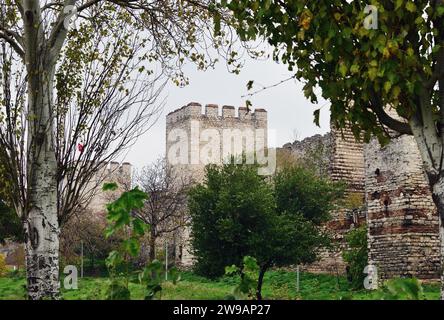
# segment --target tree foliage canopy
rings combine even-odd
[[[197,260],[196,268],[198,272],[211,277],[223,275],[225,266],[230,265],[239,265],[243,257],[248,255],[256,257],[263,248],[263,246],[272,236],[270,227],[273,223],[274,201],[272,190],[263,178],[258,175],[254,167],[230,164],[222,167],[211,165],[206,168],[206,179],[204,183],[196,186],[190,191],[189,206],[192,224],[192,244]]]
[[[345,185],[340,182],[331,182],[328,178],[316,175],[313,170],[305,169],[297,165],[294,165],[285,167],[276,174],[274,178],[274,183],[277,208],[277,212],[288,212],[292,214],[302,214],[304,218],[318,225],[328,220],[332,211],[342,199]]]
[[[343,1],[337,0],[299,1],[242,0],[220,2],[231,9],[237,21],[239,33],[243,39],[256,39],[263,36],[275,48],[274,58],[287,64],[290,70],[295,70],[296,77],[305,82],[304,93],[313,103],[318,100],[317,87],[322,88],[322,96],[331,102],[331,113],[336,125],[343,128],[348,122],[357,137],[362,133],[367,141],[373,134],[384,140],[386,135],[380,123],[402,133],[413,133],[409,125],[387,114],[383,107],[390,105],[401,117],[410,120],[418,116],[418,105],[428,106],[429,116],[434,116],[437,110],[442,108],[444,101],[438,99],[444,88],[434,87],[438,80],[442,81],[443,47],[444,27],[443,23],[444,7],[441,1],[415,1],[407,0],[385,1]],[[376,13],[377,27],[373,29],[366,25],[372,13]],[[315,116],[318,123],[319,111],[315,111]]]

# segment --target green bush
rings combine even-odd
[[[214,279],[223,275],[225,266],[236,265],[241,265],[243,257],[249,255],[257,257],[257,251],[264,249],[265,239],[271,239],[270,228],[274,222],[275,203],[272,189],[262,176],[258,176],[256,166],[249,166],[229,164],[224,166],[209,165],[206,169],[206,179],[204,183],[194,187],[190,192],[188,205],[192,219],[192,244],[196,260],[195,269],[198,274]]]
[[[394,278],[385,282],[380,294],[380,298],[383,300],[424,300],[425,298],[424,291],[421,284],[418,279],[414,278]]]
[[[232,294],[226,297],[227,300],[231,300],[238,299],[236,300],[252,299],[255,297],[257,286],[258,280],[258,276],[260,268],[257,263],[256,259],[253,257],[247,256],[243,258],[243,263],[242,267],[238,267],[234,265],[225,267],[225,274],[231,276],[236,275],[240,275],[240,281],[233,289]]]
[[[5,261],[6,259],[4,255],[0,254],[0,277],[6,276],[8,272],[6,265],[6,261]]]
[[[259,270],[257,286],[257,299],[261,300],[261,290],[265,273],[271,268],[315,262],[319,248],[328,246],[331,240],[320,226],[330,218],[329,212],[335,208],[337,201],[341,199],[343,191],[342,184],[333,183],[302,167],[296,166],[285,166],[271,179],[259,175],[255,166],[249,165],[238,165],[230,163],[222,166],[211,165],[206,168],[206,179],[204,183],[192,188],[189,197],[189,207],[191,218],[193,251],[197,261],[195,271],[201,275],[213,278],[223,275],[224,267],[232,265],[240,266],[244,256],[256,257]]]
[[[343,252],[343,257],[348,266],[348,276],[351,283],[353,289],[359,289],[363,288],[364,280],[366,276],[364,269],[368,264],[367,234],[367,230],[366,225],[360,227],[352,230],[347,234],[345,238],[348,246],[348,249]]]
[[[113,279],[110,284],[108,288],[107,287],[106,298],[108,300],[130,300],[131,296],[130,292],[127,286],[123,281],[118,281],[120,280]]]

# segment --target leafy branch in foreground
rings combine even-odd
[[[162,295],[162,283],[167,280],[166,275],[165,265],[158,260],[154,260],[146,266],[143,271],[138,274],[139,282],[144,285],[145,289],[145,300],[161,299]],[[180,274],[176,268],[171,268],[168,272],[168,276],[174,285],[180,280]]]
[[[258,281],[258,276],[260,268],[255,258],[250,256],[245,256],[243,259],[243,264],[240,268],[234,265],[225,267],[225,274],[231,276],[236,275],[240,275],[240,283],[233,289],[232,296],[228,296],[227,298],[233,298],[237,300],[246,299],[246,298],[253,299],[255,298],[257,285]]]
[[[425,298],[423,288],[419,280],[415,278],[405,279],[399,277],[386,281],[380,294],[380,300],[424,300]]]
[[[107,239],[119,231],[124,231],[125,236],[119,249],[111,251],[106,260],[106,265],[109,271],[111,281],[107,295],[107,299],[111,300],[130,299],[129,280],[130,258],[138,255],[140,251],[140,239],[148,228],[148,225],[144,224],[141,220],[132,216],[132,211],[143,207],[144,203],[148,195],[136,188],[122,194],[119,198],[107,205],[107,216],[108,226],[105,231],[105,236]],[[108,183],[103,186],[103,191],[115,191],[119,187],[114,183]]]
[[[123,231],[125,236],[119,249],[111,251],[106,261],[106,265],[109,271],[111,281],[107,295],[107,299],[112,300],[129,300],[131,296],[129,289],[131,258],[137,257],[140,252],[140,242],[142,238],[149,229],[149,225],[146,224],[134,214],[134,211],[143,208],[145,202],[148,198],[148,195],[137,188],[125,192],[116,200],[107,205],[108,216],[107,214],[108,226],[105,232],[106,239],[117,232]],[[145,286],[145,299],[150,300],[158,297],[161,298],[162,284],[165,278],[165,267],[160,261],[155,260],[150,263],[141,271],[136,271],[135,273],[139,282]],[[172,282],[175,284],[179,279],[179,274],[174,267],[168,273]],[[117,184],[113,183],[108,183],[103,186],[103,191],[114,191],[118,189]]]

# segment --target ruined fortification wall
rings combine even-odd
[[[333,220],[325,226],[334,236],[337,250],[321,252],[321,260],[307,267],[307,271],[316,272],[341,273],[346,269],[340,253],[345,249],[344,235],[356,226],[366,222],[368,229],[369,264],[374,265],[378,268],[378,275],[380,280],[396,277],[413,276],[423,279],[439,279],[439,221],[426,178],[422,168],[422,162],[414,138],[410,136],[402,136],[393,139],[387,146],[381,147],[375,138],[368,144],[357,143],[349,130],[342,133],[332,127],[331,138],[330,176],[334,180],[347,182],[348,186],[346,198],[353,197],[355,200],[364,197],[363,208],[350,206],[333,212]]]
[[[313,272],[344,273],[346,266],[341,256],[346,245],[344,239],[345,234],[353,228],[366,222],[368,227],[369,264],[377,265],[379,278],[384,279],[402,276],[414,276],[424,279],[437,279],[439,275],[439,248],[438,217],[422,167],[422,163],[414,138],[407,136],[401,136],[392,140],[387,146],[381,147],[375,139],[368,144],[357,142],[350,130],[338,130],[332,126],[331,132],[323,136],[319,135],[284,145],[282,149],[288,151],[296,158],[302,158],[320,143],[324,145],[323,156],[328,158],[328,173],[332,180],[346,182],[346,206],[332,212],[332,220],[325,226],[333,236],[336,249],[320,252],[321,259],[312,265],[306,266],[305,270]],[[193,146],[190,140],[193,135],[193,121],[198,124],[199,130],[212,128],[219,132],[225,128],[239,129],[252,128],[266,128],[267,124],[266,112],[262,109],[248,115],[241,107],[238,118],[233,107],[224,106],[221,113],[216,105],[207,105],[203,113],[201,104],[192,103],[167,115],[167,152],[172,147],[181,145],[169,135],[177,128],[183,129],[187,136],[186,144],[191,145],[186,151],[186,163],[177,165],[183,172],[188,172],[201,181],[205,164],[200,162],[193,163],[193,150],[204,147],[208,142],[202,138],[197,146]],[[189,245],[183,242],[184,249],[183,260],[187,264],[193,263],[188,251]],[[220,145],[218,156],[212,159],[214,163],[222,163],[222,149]],[[184,230],[185,238],[189,237],[188,230]],[[218,146],[222,143],[217,141]]]
[[[285,143],[282,148],[278,148],[277,151],[279,152],[283,151],[297,161],[300,161],[304,164],[313,169],[322,176],[328,174],[330,165],[332,142],[331,133],[327,133],[323,135],[317,134],[313,136],[305,138],[302,140],[297,140],[292,143]],[[288,158],[284,158],[285,161]]]
[[[319,273],[328,273],[341,274],[345,273],[346,267],[342,257],[342,252],[345,247],[344,237],[347,232],[365,221],[365,213],[363,209],[364,201],[364,178],[365,172],[363,150],[363,143],[356,141],[350,130],[346,128],[341,130],[337,129],[332,125],[329,137],[330,140],[329,145],[330,154],[329,169],[329,176],[334,181],[343,181],[346,185],[346,207],[331,212],[332,220],[327,223],[326,228],[332,236],[335,244],[331,250],[323,250],[320,254],[320,260],[306,267],[307,271]]]
[[[366,172],[365,177],[367,212],[369,256],[369,263],[377,266],[379,279],[384,279],[402,276],[413,276],[424,279],[439,279],[439,241],[438,218],[425,175],[422,169],[422,163],[417,146],[413,137],[404,135],[394,139],[386,146],[382,148],[375,139],[365,146],[365,164]]]

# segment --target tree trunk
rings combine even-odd
[[[53,169],[47,156],[42,159],[48,159],[48,163],[44,164],[40,163],[34,165],[35,170],[34,177],[33,190],[30,190],[30,210],[24,226],[25,232],[26,261],[28,293],[28,297],[33,300],[48,299],[57,299],[59,294],[59,228],[57,216],[57,209],[55,181],[49,171]]]
[[[58,299],[60,290],[59,277],[59,236],[60,232],[58,220],[57,199],[57,165],[53,137],[53,119],[52,100],[54,68],[48,67],[43,60],[35,67],[33,75],[29,76],[28,83],[28,98],[30,117],[28,132],[29,153],[27,166],[28,170],[28,205],[26,209],[26,217],[24,222],[28,297],[33,300],[50,299]]]
[[[432,188],[433,194],[433,199],[436,205],[439,217],[439,233],[440,237],[441,269],[441,300],[444,300],[444,177],[441,177],[438,181]]]
[[[149,262],[151,262],[156,259],[156,235],[152,232],[151,231],[149,242]],[[153,228],[153,226],[150,227]]]
[[[257,300],[262,300],[262,296],[261,292],[263,283],[263,279],[266,272],[268,268],[268,264],[263,265],[265,266],[261,266],[259,274],[257,287],[256,294]]]

